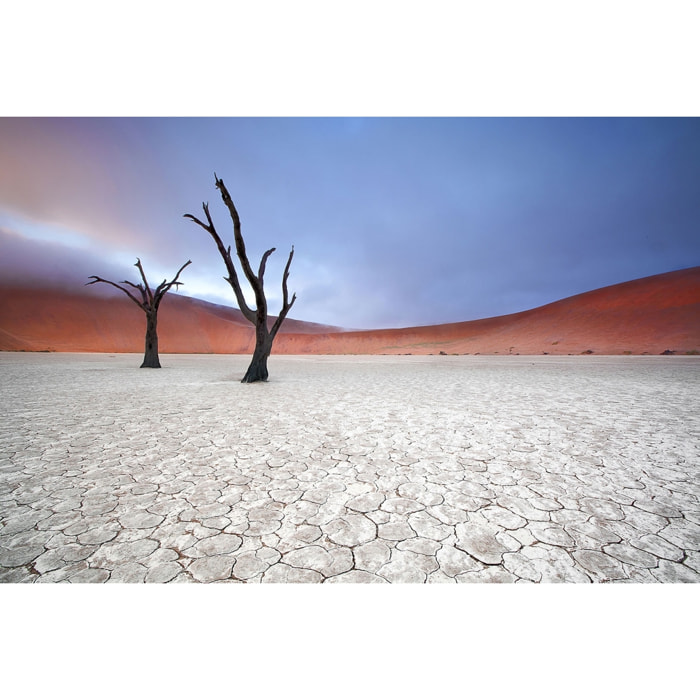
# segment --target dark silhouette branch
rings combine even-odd
[[[255,324],[256,320],[256,314],[248,305],[240,285],[235,267],[231,257],[231,248],[224,245],[214,225],[209,212],[208,202],[202,204],[208,223],[206,224],[191,214],[185,214],[184,217],[189,218],[209,233],[215,242],[221,256],[225,264],[229,276],[223,278],[229,283],[233,290],[240,309],[243,314],[248,321]]]
[[[144,300],[148,302],[148,304],[152,307],[154,303],[153,293],[152,292],[149,285],[139,258],[138,257],[135,265],[138,269],[140,273],[143,283],[142,294],[145,289],[145,296]]]
[[[230,196],[222,180],[218,178],[215,173],[215,185],[220,192],[223,200],[229,211],[234,227],[234,241],[237,255],[240,261],[244,274],[256,293],[258,280],[251,267],[247,255],[244,240],[241,233],[241,223],[238,213]]]
[[[144,301],[140,301],[135,297],[131,293],[129,290],[114,282],[97,276],[91,276],[88,278],[93,280],[84,286],[88,286],[100,282],[108,284],[113,286],[125,293],[135,303],[141,308],[144,309]],[[138,289],[138,287],[127,281],[122,282]]]
[[[258,279],[261,285],[262,285],[267,260],[272,253],[277,249],[273,247],[265,252],[261,260],[260,267],[259,265]]]
[[[296,300],[296,293],[293,294],[291,301],[288,301],[288,292],[287,281],[288,279],[290,266],[294,255],[294,249],[292,246],[285,268],[282,281],[283,299],[283,306],[271,330],[273,337],[276,335],[282,323]]]
[[[174,277],[169,283],[166,279],[159,285],[154,294],[156,301],[156,309],[160,302],[166,293],[174,286],[178,289],[183,283],[178,281],[180,275],[183,271],[192,262],[188,260],[185,264],[183,264]]]
[[[138,291],[142,299],[140,305],[144,311],[147,311],[149,307],[149,300],[144,288],[142,284],[135,284],[125,279],[122,283],[130,286]]]

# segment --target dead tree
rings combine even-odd
[[[201,227],[211,235],[226,266],[228,276],[224,278],[232,287],[242,314],[256,329],[256,341],[252,360],[242,380],[245,383],[268,380],[267,360],[271,352],[273,341],[280,327],[296,299],[295,293],[289,301],[288,294],[287,281],[294,252],[293,246],[284,269],[282,281],[283,302],[281,310],[273,325],[269,328],[267,302],[264,291],[263,280],[266,264],[269,257],[276,249],[272,247],[263,254],[256,276],[250,264],[241,232],[240,218],[224,182],[215,175],[215,185],[229,211],[233,223],[235,250],[246,278],[254,291],[256,308],[252,310],[246,302],[232,258],[230,246],[225,246],[216,230],[209,211],[208,203],[202,204],[207,224],[190,214],[184,215]]]
[[[161,368],[158,351],[157,316],[159,306],[164,295],[174,286],[184,284],[178,281],[179,275],[191,263],[190,259],[181,267],[172,281],[164,280],[153,292],[148,283],[139,258],[136,265],[140,273],[143,283],[135,284],[126,280],[121,283],[139,291],[141,297],[141,301],[128,289],[114,282],[95,276],[90,276],[91,282],[87,282],[85,286],[101,282],[112,285],[123,292],[145,312],[147,320],[144,360],[140,368]]]

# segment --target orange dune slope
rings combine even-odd
[[[627,282],[584,293],[531,310],[509,315],[473,321],[435,326],[361,332],[350,332],[332,336],[334,352],[438,354],[573,354],[590,353],[611,355],[626,354],[660,354],[668,350],[675,354],[694,354],[700,351],[700,266]],[[300,353],[308,341],[299,337],[297,341]]]
[[[100,352],[143,352],[146,323],[145,314],[127,297],[117,292],[108,296],[86,289],[8,286],[0,283],[0,350],[15,351]],[[166,353],[249,353],[254,348],[254,329],[238,310],[171,293],[164,297],[158,313],[159,352]],[[339,328],[287,319],[284,325],[287,331],[295,334],[334,332]]]
[[[272,352],[283,354],[579,354],[659,354],[668,350],[680,355],[700,352],[700,266],[623,283],[588,292],[524,312],[468,322],[410,328],[347,332],[334,327],[286,319]],[[89,289],[54,289],[0,285],[0,351],[143,352],[145,315],[126,296],[102,296]],[[175,294],[164,297],[159,314],[159,340],[161,353],[251,353],[254,342],[253,327],[234,309]]]

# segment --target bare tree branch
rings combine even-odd
[[[172,281],[168,282],[165,279],[156,290],[154,295],[156,299],[156,305],[160,305],[160,301],[167,292],[174,286],[178,287],[184,283],[178,281],[180,275],[187,266],[191,264],[191,260],[188,260],[178,271]]]
[[[261,285],[263,284],[263,279],[267,260],[272,253],[277,249],[273,247],[265,252],[261,260],[259,268],[258,276],[258,280]]]
[[[234,292],[241,311],[248,321],[255,324],[256,314],[248,305],[246,301],[238,279],[237,273],[231,257],[231,248],[226,249],[214,225],[209,212],[208,204],[203,203],[203,208],[209,224],[205,224],[190,213],[183,216],[193,221],[209,233],[215,242],[226,267],[228,274],[224,279],[229,282]]]
[[[229,211],[234,227],[234,239],[237,255],[240,261],[247,279],[252,282],[255,278],[255,276],[248,261],[245,245],[241,232],[241,225],[240,218],[230,195],[223,181],[215,175],[215,185],[221,193],[222,199]]]
[[[120,285],[114,282],[102,278],[97,276],[91,276],[88,278],[93,280],[84,285],[87,286],[100,282],[112,285],[123,292],[142,309],[144,308],[144,302],[139,300],[135,297],[126,289]]]
[[[239,216],[231,197],[223,181],[215,175],[216,187],[220,190],[222,198],[229,211],[234,227],[234,240],[237,256],[240,260],[241,266],[247,279],[252,287],[256,297],[256,305],[265,304],[264,296],[260,288],[259,281],[252,269],[246,253],[245,243],[241,231],[241,224]]]
[[[283,306],[270,332],[273,337],[276,335],[282,323],[296,300],[296,294],[294,293],[290,303],[288,300],[288,292],[287,281],[288,279],[290,266],[294,255],[294,248],[292,247],[285,268],[282,281],[283,299]]]
[[[135,265],[138,269],[140,273],[147,296],[149,305],[153,307],[154,301],[153,295],[145,275],[141,262],[138,257]]]
[[[127,280],[123,280],[122,283],[130,286],[138,291],[142,298],[142,305],[145,310],[149,304],[149,300],[145,290],[141,283],[136,284],[131,282]]]

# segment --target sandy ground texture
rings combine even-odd
[[[700,582],[700,361],[693,357],[271,357],[268,384],[239,384],[248,356],[162,356],[162,370],[139,370],[140,355],[89,355],[0,353],[0,580],[4,582],[431,582]]]

